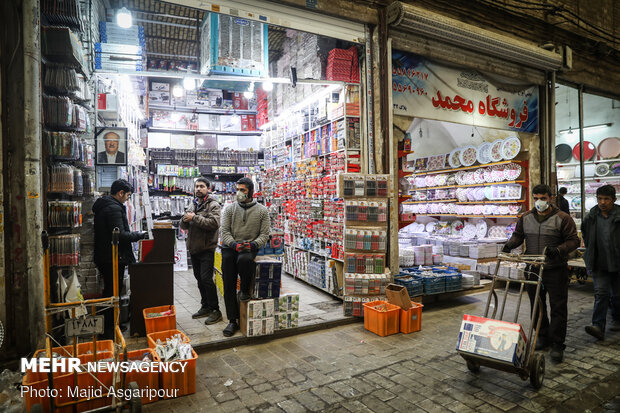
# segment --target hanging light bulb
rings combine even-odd
[[[131,27],[133,23],[133,21],[131,13],[126,7],[123,7],[117,11],[116,18],[116,22],[119,27],[124,28],[126,29]]]
[[[179,85],[175,85],[173,88],[172,92],[174,97],[177,98],[179,98],[183,96],[184,92],[183,87],[182,87]]]
[[[183,83],[183,88],[186,90],[191,91],[196,89],[196,80],[192,78],[184,78]]]
[[[272,82],[268,80],[262,83],[262,88],[265,92],[269,92],[273,90],[273,86],[274,86]]]

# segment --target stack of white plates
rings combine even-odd
[[[469,274],[462,274],[462,289],[468,289],[473,288],[474,284],[474,276]]]

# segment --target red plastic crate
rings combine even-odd
[[[407,334],[421,330],[422,312],[423,305],[412,301],[412,307],[406,311],[401,308],[400,311],[400,332],[406,334]]]
[[[400,308],[385,301],[378,300],[363,304],[364,310],[364,325],[365,329],[383,337],[400,332],[399,331]],[[388,309],[386,311],[379,311],[379,307]]]

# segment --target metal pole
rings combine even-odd
[[[583,220],[585,213],[585,192],[584,161],[584,142],[583,119],[583,85],[580,85],[578,91],[579,123],[579,127],[580,163],[580,185],[581,207],[581,219]]]
[[[549,111],[548,115],[549,145],[549,160],[550,170],[553,174],[550,173],[549,178],[549,182],[551,185],[551,175],[555,176],[555,181],[553,183],[559,191],[557,183],[557,177],[555,153],[555,95],[556,73],[554,70],[550,75],[550,79],[548,83],[548,103]]]

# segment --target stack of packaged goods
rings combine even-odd
[[[300,297],[298,293],[287,292],[280,295],[279,299],[275,299],[275,312],[274,316],[275,320],[275,329],[279,330],[298,327],[299,317],[299,311]]]
[[[279,297],[280,292],[282,263],[276,260],[261,260],[256,263],[255,281],[253,291],[253,296],[258,299]]]
[[[334,49],[330,51],[327,60],[326,79],[329,80],[342,81],[352,83],[359,83],[360,79],[358,56],[357,47],[353,46],[348,49]]]
[[[273,334],[275,330],[280,330],[298,327],[299,317],[299,305],[300,299],[299,294],[291,292],[287,292],[275,298],[244,301],[241,302],[240,313],[241,315],[240,326],[242,333],[249,337],[269,335]]]
[[[106,22],[100,22],[100,43],[95,43],[95,69],[108,70],[113,70],[142,71],[146,70],[147,64],[146,47],[144,29],[142,26],[133,26],[129,28],[122,28],[114,23]]]
[[[345,229],[344,246],[345,253],[344,278],[344,312],[346,316],[363,316],[364,303],[383,299],[387,285],[391,280],[390,270],[385,266],[386,260],[385,254],[388,235],[387,229],[389,176],[380,175],[340,174],[338,193],[344,200]]]

